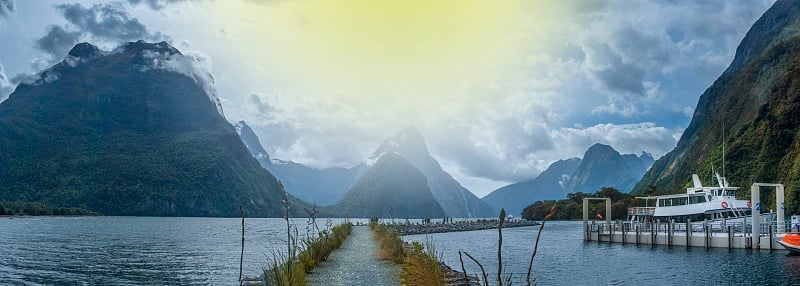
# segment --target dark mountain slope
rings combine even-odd
[[[0,200],[41,202],[57,206],[82,207],[109,215],[204,216],[239,216],[239,205],[243,205],[250,216],[280,216],[282,195],[277,180],[251,157],[235,130],[224,118],[215,95],[208,92],[197,74],[181,73],[169,66],[187,59],[166,43],[151,44],[140,41],[123,45],[113,52],[104,52],[87,43],[77,45],[65,60],[26,83],[22,83],[8,99],[0,104]]]

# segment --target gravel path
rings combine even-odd
[[[317,266],[312,273],[307,275],[307,279],[310,285],[400,285],[399,274],[399,268],[393,262],[379,260],[376,255],[378,247],[376,242],[372,239],[369,227],[365,226],[354,226],[351,234],[339,249],[333,252],[328,259]]]

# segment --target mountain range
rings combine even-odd
[[[800,193],[794,190],[800,186],[800,102],[800,1],[778,0],[754,23],[738,47],[733,61],[720,77],[701,95],[690,124],[683,133],[675,149],[659,159],[636,186],[634,192],[641,192],[646,189],[655,189],[661,193],[680,192],[691,183],[691,174],[696,173],[706,180],[713,171],[723,174],[733,186],[747,188],[752,182],[777,182],[786,185],[787,211],[796,212],[800,209]]]
[[[404,167],[388,168],[382,164],[377,171],[375,165],[386,154],[401,158],[424,176],[427,192],[431,192],[435,201],[443,211],[445,217],[493,217],[496,213],[490,206],[478,198],[442,169],[436,159],[432,157],[420,132],[415,127],[408,127],[386,140],[362,163],[348,169],[343,168],[315,169],[296,163],[271,159],[260,143],[256,135],[246,123],[240,122],[235,125],[250,152],[262,165],[285,183],[287,191],[309,202],[327,205],[342,202],[332,207],[333,212],[344,208],[347,215],[356,215],[357,211],[349,206],[362,205],[364,210],[374,209],[377,201],[361,196],[351,196],[350,193],[364,194],[366,188],[373,192],[385,192],[378,185],[365,183],[361,177],[369,175],[369,181],[389,181],[379,180],[385,176],[393,176],[413,182],[416,178],[403,178],[403,176],[414,174],[414,172],[405,172],[394,175],[380,173],[389,170],[404,169]],[[425,204],[418,204],[420,213],[429,214],[437,214]],[[380,206],[398,205],[398,202],[380,202]],[[400,164],[395,157],[386,164]],[[364,216],[373,216],[376,212],[364,212]],[[387,184],[386,188],[407,190],[407,188],[396,188]],[[413,193],[425,193],[426,190],[414,190]],[[388,208],[383,212],[388,215]],[[341,200],[347,196],[349,200]],[[359,199],[365,200],[358,204]]]
[[[0,104],[0,201],[33,201],[60,207],[80,207],[108,215],[188,216],[239,216],[239,205],[244,206],[248,216],[281,216],[284,196],[276,179],[251,156],[233,126],[226,121],[213,88],[213,79],[206,73],[186,69],[189,59],[165,42],[149,43],[138,41],[124,44],[109,53],[87,43],[76,44],[63,61],[20,83],[8,98]],[[289,195],[289,202],[303,206],[302,202]]]
[[[252,129],[242,120],[233,124],[243,141],[254,158],[266,169],[282,181],[286,190],[295,196],[307,202],[325,206],[333,205],[339,202],[360,176],[365,172],[368,167],[362,164],[349,168],[341,168],[337,167],[320,169],[310,167],[298,163],[271,158]]]
[[[601,144],[595,144],[586,151],[582,159],[578,158],[571,158],[554,162],[543,172],[533,179],[504,186],[481,198],[495,209],[505,208],[508,214],[520,214],[525,206],[537,201],[564,199],[570,193],[595,193],[603,187],[613,187],[623,192],[629,192],[655,160],[646,152],[638,156],[633,154],[622,155],[610,146]]]

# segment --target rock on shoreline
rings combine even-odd
[[[404,224],[384,224],[389,228],[397,230],[400,235],[411,235],[431,233],[439,233],[454,232],[469,231],[491,229],[496,229],[498,225],[498,220],[478,220],[476,221],[459,221],[444,223],[437,223],[415,224],[408,223]],[[521,220],[506,220],[504,224],[503,228],[507,228],[531,226],[539,225],[540,223],[535,221]]]

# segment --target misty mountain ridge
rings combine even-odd
[[[394,153],[402,157],[418,169],[425,175],[429,187],[434,197],[444,210],[447,217],[493,217],[497,214],[490,206],[478,198],[471,192],[465,188],[450,175],[444,171],[436,160],[429,152],[423,137],[415,127],[409,126],[399,132],[394,136],[385,140],[368,159],[374,160],[388,153]]]
[[[336,212],[347,217],[374,217],[423,218],[442,217],[446,216],[445,212],[434,197],[425,176],[422,172],[401,156],[394,152],[387,152],[382,154],[370,168],[363,174],[340,202],[334,208]]]
[[[629,192],[652,164],[654,160],[650,154],[644,152],[640,155],[628,154],[622,155],[610,146],[598,143],[587,149],[582,159],[574,158],[556,161],[534,179],[507,185],[497,189],[482,199],[488,203],[497,210],[504,207],[509,214],[519,214],[525,206],[537,201],[564,199],[570,193],[582,192],[587,193],[593,193],[604,187],[613,187],[623,192]]]
[[[270,157],[260,144],[257,137],[246,123],[240,122],[235,124],[252,156],[256,157],[263,167],[269,170],[283,182],[289,192],[304,200],[322,205],[332,205],[339,202],[354,187],[357,180],[377,163],[385,154],[393,154],[401,157],[424,175],[426,184],[447,217],[494,217],[494,210],[461,185],[441,168],[437,161],[430,154],[421,133],[415,127],[408,127],[402,130],[392,137],[387,139],[362,163],[351,168],[338,168],[316,169],[289,161],[281,161],[277,164],[275,159]],[[356,203],[352,200],[345,203],[352,205]],[[393,168],[383,168],[379,170],[390,170]]]
[[[258,137],[250,127],[243,121],[238,121],[234,126],[253,157],[257,159],[261,166],[268,170],[282,182],[287,192],[307,202],[325,206],[334,205],[342,199],[360,175],[364,173],[368,167],[364,165],[358,165],[351,168],[330,168],[318,169],[306,166],[302,164],[290,161],[285,161],[270,157],[266,150],[262,146]]]

